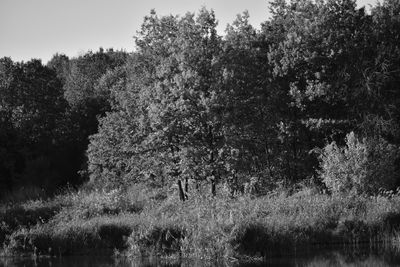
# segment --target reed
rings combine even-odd
[[[313,247],[348,246],[384,244],[392,248],[399,247],[400,211],[400,196],[396,194],[382,194],[375,196],[330,196],[305,188],[290,194],[284,190],[276,191],[264,196],[258,197],[247,195],[232,196],[222,190],[215,198],[201,193],[192,193],[187,201],[181,202],[175,194],[167,196],[166,190],[151,190],[143,186],[135,186],[123,191],[80,191],[68,192],[45,201],[32,201],[14,206],[3,207],[1,214],[0,236],[4,245],[3,254],[28,253],[57,255],[72,254],[88,254],[103,251],[128,256],[153,256],[209,259],[213,260],[224,259],[262,258],[280,255],[299,253]]]

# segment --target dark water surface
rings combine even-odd
[[[256,267],[265,266],[313,266],[372,266],[376,267],[385,266],[400,266],[400,253],[383,251],[379,252],[343,251],[335,251],[331,250],[323,252],[319,251],[314,254],[299,256],[290,256],[270,258],[262,262],[253,263],[225,262],[215,262],[196,260],[169,261],[158,259],[132,259],[118,258],[99,256],[80,256],[53,258],[48,258],[42,257],[38,258],[26,257],[0,258],[0,267],[6,266],[15,267],[19,266],[30,267],[79,267],[77,266],[88,267],[96,266],[103,267],[112,267],[116,266],[127,267],[153,267],[157,266],[164,267],[185,267],[232,266]]]

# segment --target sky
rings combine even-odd
[[[140,0],[0,0],[0,58],[5,56],[10,57],[15,61],[27,61],[33,58],[39,58],[45,63],[56,53],[62,53],[72,57],[85,53],[89,50],[96,51],[101,47],[106,48],[122,49],[129,52],[134,50],[134,41],[133,37],[139,29],[144,17],[154,8],[159,15],[180,14],[197,11],[203,6],[214,10],[219,23],[218,32],[223,34],[227,24],[232,22],[238,14],[245,10],[249,11],[251,24],[258,29],[260,24],[268,18],[268,0]],[[375,4],[378,0],[357,0],[359,6],[367,6],[371,4]]]

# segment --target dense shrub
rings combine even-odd
[[[322,180],[331,192],[335,194],[350,193],[376,193],[381,189],[392,189],[395,184],[398,175],[395,162],[399,154],[399,149],[395,146],[390,144],[382,138],[366,138],[359,140],[352,131],[351,133],[346,136],[346,147],[340,147],[334,142],[326,146],[323,150],[320,156],[320,163],[321,169],[320,174]]]

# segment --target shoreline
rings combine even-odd
[[[139,194],[140,188],[132,188],[123,194],[118,191],[107,192],[101,191],[85,192],[81,191],[68,193],[46,201],[32,201],[7,209],[0,214],[2,222],[0,235],[3,246],[2,255],[9,255],[29,252],[38,255],[85,255],[89,251],[107,250],[115,254],[130,256],[148,256],[152,255],[165,256],[178,255],[182,257],[215,259],[230,258],[255,258],[294,251],[299,252],[301,248],[343,246],[380,246],[392,249],[400,248],[400,241],[400,195],[375,197],[357,196],[335,197],[303,190],[290,195],[282,192],[260,197],[240,196],[233,198],[222,194],[215,198],[202,195],[193,195],[191,200],[182,203],[175,197],[159,197],[160,192]]]

